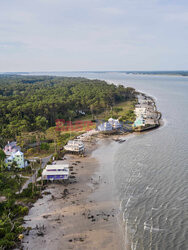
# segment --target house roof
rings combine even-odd
[[[64,164],[58,165],[60,164],[57,164],[53,165],[47,165],[45,169],[48,170],[57,170],[55,169],[61,170],[69,168],[69,164]]]
[[[63,170],[59,171],[53,170],[55,171],[48,171],[44,169],[42,173],[42,176],[46,176],[51,175],[49,176],[54,175],[69,175],[69,172]]]
[[[7,142],[9,143],[4,147],[4,151],[7,155],[11,155],[9,154],[14,153],[21,150],[20,146],[15,145],[18,144],[14,141],[10,142],[11,143]]]
[[[82,146],[85,144],[81,141],[75,140],[69,140],[67,144],[69,146]]]
[[[18,151],[13,155],[22,155],[24,154],[20,151]]]

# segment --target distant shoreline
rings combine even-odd
[[[61,77],[62,75],[63,77],[63,73],[84,73],[105,73],[123,73],[129,75],[140,75],[162,76],[178,76],[187,77],[188,75],[188,71],[183,71],[179,70],[181,71],[45,71],[21,72],[0,72],[0,77],[1,75],[5,75],[10,76],[10,75],[23,76],[27,76],[25,75],[32,76],[59,76],[61,75],[58,75],[62,73]]]

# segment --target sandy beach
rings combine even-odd
[[[113,249],[118,250],[125,249],[123,227],[118,223],[120,214],[119,209],[119,202],[117,198],[114,194],[113,185],[111,178],[103,167],[93,156],[92,152],[101,146],[95,143],[86,143],[86,157],[81,157],[73,155],[65,155],[66,160],[58,161],[58,163],[69,163],[72,177],[69,184],[65,186],[61,184],[49,184],[43,193],[43,198],[39,199],[30,210],[28,216],[25,217],[25,227],[31,227],[29,234],[24,237],[22,244],[24,249],[72,249],[88,249],[92,250],[99,249]]]

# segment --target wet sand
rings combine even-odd
[[[43,198],[39,199],[30,210],[28,216],[25,217],[25,227],[31,227],[29,235],[25,235],[24,239],[22,243],[24,249],[55,249],[53,250],[62,249],[84,249],[93,250],[97,249],[120,250],[125,249],[123,236],[124,234],[121,226],[118,222],[119,212],[119,202],[114,195],[113,186],[105,171],[99,162],[93,157],[91,153],[97,147],[96,144],[86,143],[87,150],[86,154],[87,156],[83,158],[78,156],[66,155],[66,161],[58,161],[58,163],[63,163],[70,162],[72,177],[70,183],[66,186],[59,184],[49,184],[43,194]]]

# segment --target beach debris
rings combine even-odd
[[[47,219],[47,218],[51,216],[51,214],[47,214],[49,215],[43,215],[43,218]]]
[[[41,194],[46,195],[48,195],[52,193],[48,191],[47,191],[46,191]]]
[[[31,227],[27,227],[25,230],[25,235],[29,235],[30,230],[32,230],[32,228]]]
[[[53,195],[51,195],[51,199],[54,200],[57,198]]]
[[[77,241],[83,242],[85,240],[86,236],[82,236],[82,237],[79,236],[72,239],[69,239],[69,242],[79,242]]]
[[[76,174],[78,173],[75,172],[71,172],[71,175]]]
[[[93,181],[92,184],[95,185],[99,185],[99,182],[97,181]]]
[[[66,187],[63,192],[64,196],[65,195],[69,194],[69,191]]]
[[[77,179],[75,179],[70,182],[68,183],[70,184],[74,184],[79,182],[75,180]]]
[[[64,198],[69,194],[69,190],[66,188],[65,188],[62,195],[62,198]]]
[[[60,215],[55,219],[53,220],[59,222],[60,220]]]
[[[73,175],[68,178],[72,179],[77,178]]]
[[[37,236],[39,236],[43,237],[45,233],[45,226],[44,225],[40,225],[36,224],[36,228],[35,228],[37,231]]]
[[[41,231],[39,231],[38,230],[37,235],[43,237],[44,235],[45,234]]]
[[[123,139],[115,138],[117,139],[113,139],[113,141],[117,142],[122,143],[126,141],[127,140]]]
[[[95,217],[93,216],[95,215],[88,215],[88,217],[86,218],[91,219],[92,222],[96,221]]]
[[[120,138],[119,143],[122,143],[126,141],[126,140],[121,139]]]

